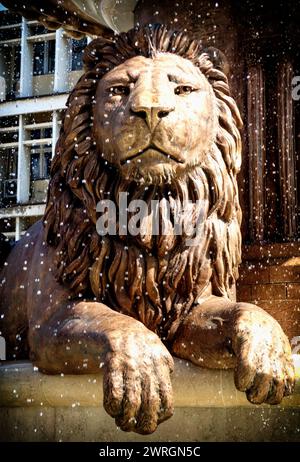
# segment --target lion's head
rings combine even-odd
[[[201,42],[190,39],[186,33],[170,31],[166,27],[158,25],[129,31],[116,37],[114,41],[99,38],[89,44],[84,53],[85,72],[70,95],[53,163],[44,222],[47,242],[57,249],[55,262],[57,278],[70,286],[75,296],[92,296],[96,299],[109,301],[110,305],[141,320],[154,330],[164,321],[169,329],[192,304],[207,291],[232,298],[240,259],[240,212],[236,179],[241,160],[240,117],[236,104],[230,95],[227,78],[219,67],[216,52],[203,52]],[[125,190],[130,198],[141,198],[148,202],[155,198],[161,199],[160,214],[167,220],[170,232],[167,236],[152,236],[150,216],[146,234],[135,238],[119,236],[101,238],[96,231],[96,205],[101,199],[110,198],[117,202],[118,194]],[[164,208],[167,201],[172,206],[185,199],[200,200],[205,219],[201,226],[201,240],[196,247],[187,247],[184,236],[174,236],[172,218],[167,219]],[[201,213],[195,204],[194,219]]]
[[[151,53],[151,57],[137,56],[129,59],[103,76],[97,88],[94,115],[97,124],[94,128],[94,136],[106,160],[117,167],[123,176],[127,178],[152,184],[177,178],[196,165],[201,165],[206,154],[210,151],[217,134],[217,107],[214,93],[210,84],[202,72],[189,60],[175,54],[155,50]]]

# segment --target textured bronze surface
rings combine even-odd
[[[30,358],[45,373],[94,373],[104,367],[104,407],[122,429],[146,434],[154,431],[159,423],[171,416],[173,408],[170,376],[173,366],[172,354],[208,368],[235,368],[235,384],[254,403],[278,403],[293,390],[294,375],[289,342],[279,324],[256,305],[235,302],[235,287],[240,259],[240,211],[236,179],[241,160],[240,117],[235,101],[231,98],[227,80],[215,50],[203,51],[199,42],[190,40],[186,33],[169,31],[163,26],[130,31],[117,37],[115,41],[99,38],[90,43],[84,54],[85,72],[70,95],[52,167],[45,215],[12,250],[1,273],[0,330],[8,341],[10,355],[19,357],[29,344]],[[170,232],[153,236],[150,216],[144,227],[146,231],[135,236],[99,236],[96,230],[96,203],[108,197],[117,203],[120,192],[128,192],[128,200],[143,199],[148,205],[153,198],[160,200],[159,215]],[[172,221],[166,214],[166,203],[171,208],[188,198],[194,205],[190,220],[194,225],[203,214],[196,245],[189,245],[187,235],[175,235]]]

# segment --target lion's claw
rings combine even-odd
[[[159,339],[151,332],[146,341],[144,337],[133,336],[122,341],[126,343],[117,351],[108,355],[104,370],[104,408],[115,420],[118,427],[125,431],[132,431],[142,434],[149,434],[154,432],[160,423],[172,416],[173,410],[172,388],[170,378],[170,374],[173,368],[173,359]]]
[[[237,363],[235,371],[235,384],[238,390],[246,392],[247,399],[252,403],[259,404],[265,402],[269,404],[279,404],[284,396],[288,396],[293,392],[295,377],[289,342],[278,323],[266,313],[258,311],[244,312],[238,319],[235,328],[235,334],[233,340],[234,349],[237,357]]]

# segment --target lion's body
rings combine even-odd
[[[191,174],[183,181],[161,187],[136,187],[128,194],[128,203],[133,199],[143,199],[148,203],[155,198],[160,201],[160,217],[165,217],[167,206],[171,207],[184,196],[195,203],[195,220],[203,209],[203,204],[207,204],[205,210],[206,214],[201,225],[201,237],[196,245],[188,246],[186,236],[175,236],[171,220],[164,219],[169,231],[168,235],[153,236],[151,232],[151,214],[149,218],[148,234],[134,236],[112,236],[100,237],[97,233],[94,221],[88,219],[83,212],[82,208],[76,209],[69,203],[68,210],[72,224],[58,214],[56,207],[46,215],[47,225],[50,221],[50,212],[55,213],[56,223],[60,224],[59,229],[50,230],[54,236],[59,232],[63,237],[62,255],[58,268],[57,276],[70,285],[76,294],[91,291],[94,297],[121,312],[137,318],[154,331],[161,326],[164,336],[169,336],[169,329],[173,331],[178,322],[197,300],[212,293],[219,296],[235,297],[235,282],[240,255],[240,236],[238,220],[236,216],[228,222],[218,216],[218,209],[208,216],[210,209],[207,194],[208,179],[201,168]],[[130,191],[129,186],[114,174],[104,173],[101,177],[102,183],[98,190],[102,192],[102,197],[118,197],[121,191]],[[76,251],[74,256],[74,235],[76,235]],[[196,199],[200,202],[199,211],[196,205]]]
[[[288,342],[279,325],[258,307],[235,303],[235,287],[241,250],[240,224],[241,218],[236,178],[241,160],[240,116],[236,104],[230,96],[227,78],[197,41],[191,41],[186,34],[169,32],[165,27],[158,26],[153,29],[132,30],[113,41],[97,39],[88,46],[84,59],[87,70],[70,95],[52,167],[46,210],[43,220],[32,227],[10,254],[0,276],[0,333],[8,339],[8,351],[14,358],[26,353],[29,344],[30,356],[36,365],[46,372],[84,373],[97,371],[100,363],[105,362],[105,407],[122,428],[147,433],[154,431],[158,423],[171,415],[170,371],[172,360],[163,343],[176,355],[208,367],[233,367],[239,358],[236,381],[238,389],[245,389],[253,402],[277,402],[290,392],[292,380]],[[121,234],[118,215],[116,235],[100,236],[97,231],[97,203],[109,198],[116,205],[122,192],[127,194],[128,201],[143,200],[149,207],[152,200],[159,200],[158,215],[168,232],[154,235],[151,212],[145,218],[143,231],[134,236]],[[193,246],[185,232],[178,236],[174,231],[175,207],[189,200],[193,209],[188,219],[194,227]],[[247,382],[254,369],[247,362],[248,351],[257,363],[259,381]],[[259,349],[252,339],[254,323],[261,332]],[[259,362],[258,354],[265,348],[265,357],[275,360]],[[279,374],[274,387],[267,381]],[[243,351],[249,340],[250,350]],[[251,354],[252,343],[257,350]]]
[[[103,142],[97,138],[97,145],[92,144],[100,128],[88,124],[93,107],[98,72],[95,68],[83,76],[71,94],[54,162],[45,219],[46,240],[60,249],[61,255],[57,263],[57,277],[69,285],[76,294],[90,290],[97,299],[107,303],[115,309],[135,317],[154,330],[164,321],[163,333],[166,337],[196,300],[211,293],[217,296],[235,297],[235,281],[237,277],[241,249],[240,226],[241,214],[239,206],[236,178],[240,165],[241,145],[237,126],[240,122],[234,101],[230,99],[226,76],[212,66],[207,55],[203,55],[199,67],[211,82],[215,93],[211,97],[214,112],[218,115],[216,138],[207,152],[201,165],[189,167],[183,172],[161,185],[148,185],[125,179],[113,165],[105,165],[101,153]],[[170,232],[166,236],[152,237],[150,213],[146,227],[148,235],[125,238],[110,236],[103,239],[96,232],[96,203],[111,196],[117,203],[120,192],[128,192],[128,202],[133,199],[141,199],[149,203],[154,199],[161,201],[160,216],[165,217],[165,201],[172,209],[185,198],[195,204],[194,221],[203,212],[202,236],[197,245],[188,246],[186,236],[174,236],[172,219],[166,225]],[[116,64],[113,49],[99,39],[99,46],[95,45],[96,56],[105,50],[103,59],[106,68]],[[172,49],[172,43],[158,38],[152,40],[156,48]],[[137,52],[133,47],[137,37],[133,35],[126,50],[129,57]],[[208,136],[199,129],[197,144],[200,148],[202,138]],[[132,124],[125,124],[126,132],[130,132]],[[147,45],[140,54],[148,55]],[[92,47],[85,53],[90,59]],[[133,126],[133,130],[142,130],[141,126]],[[188,117],[190,113],[184,112],[180,117]],[[120,63],[127,57],[124,51]],[[94,56],[94,67],[97,60]]]

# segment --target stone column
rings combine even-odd
[[[264,181],[266,155],[265,120],[266,115],[265,106],[265,89],[264,74],[262,66],[258,64],[250,67],[248,71],[247,90],[248,124],[249,163],[249,179],[250,221],[250,236],[253,241],[262,241],[264,237],[264,214],[265,200],[264,196],[265,192]]]
[[[22,17],[21,42],[21,57],[20,80],[20,97],[28,97],[33,95],[33,48],[32,44],[28,42],[29,30],[26,19]]]
[[[17,181],[17,203],[27,203],[29,200],[30,172],[30,163],[28,154],[25,146],[24,145],[25,134],[24,123],[24,116],[20,114],[19,119],[19,127],[18,150],[18,158]]]
[[[284,238],[288,240],[297,237],[297,206],[296,201],[297,193],[296,170],[295,154],[294,135],[294,119],[293,108],[292,89],[293,69],[291,63],[287,62],[282,62],[279,67],[278,80],[278,130],[279,152],[280,187],[281,201],[281,210],[283,221],[283,230]]]
[[[21,232],[23,231],[23,221],[21,217],[16,217],[15,222],[15,241],[16,241],[20,240],[21,236]]]
[[[59,134],[58,114],[58,112],[57,111],[53,111],[52,116],[52,158],[53,158],[55,154],[55,150],[56,144]]]
[[[55,54],[55,63],[54,82],[54,86],[53,91],[59,93],[63,92],[68,91],[68,76],[69,68],[70,54],[68,44],[68,40],[65,35],[63,29],[59,29],[56,31]]]

